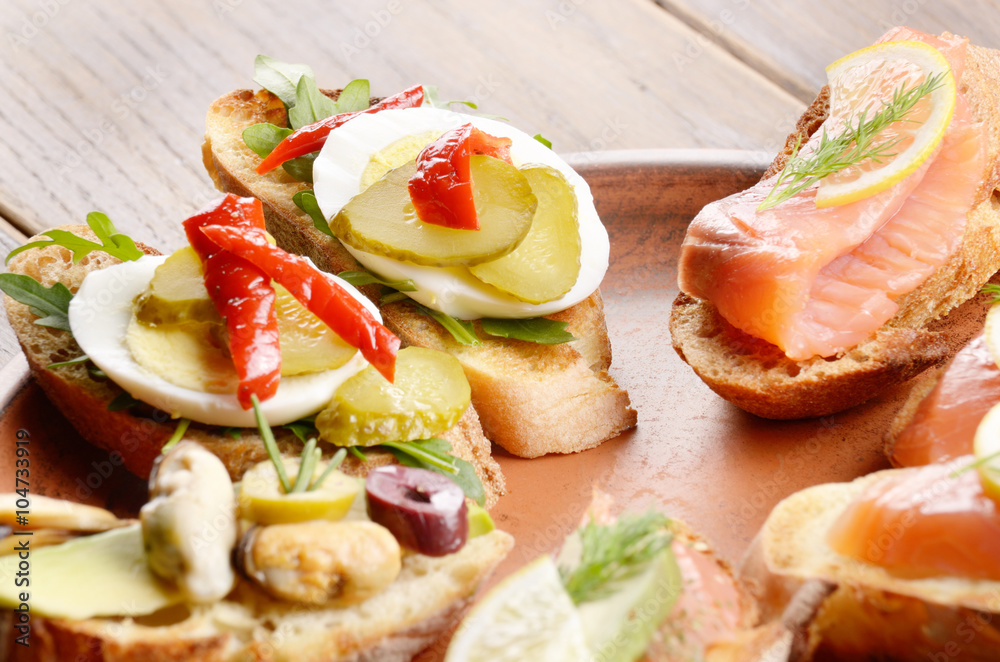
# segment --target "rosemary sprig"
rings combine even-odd
[[[818,147],[805,157],[800,153],[802,142],[797,143],[784,168],[779,174],[775,185],[758,207],[758,211],[769,209],[787,200],[826,177],[869,159],[879,163],[896,155],[892,150],[902,139],[898,138],[875,143],[876,136],[892,123],[904,120],[919,100],[942,85],[947,72],[942,72],[927,77],[922,84],[907,88],[903,84],[894,90],[891,101],[885,102],[882,108],[869,119],[867,108],[856,117],[856,124],[851,120],[845,121],[843,133],[831,137],[824,128]]]
[[[643,513],[622,515],[615,524],[604,526],[589,522],[578,531],[582,547],[580,562],[575,568],[559,568],[563,583],[575,605],[601,598],[607,593],[612,583],[628,578],[644,564],[670,544],[672,536],[668,528],[669,519],[660,513],[653,511]]]

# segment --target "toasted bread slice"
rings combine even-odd
[[[75,358],[84,354],[70,333],[33,324],[37,317],[23,304],[5,296],[7,317],[17,336],[36,380],[52,401],[88,442],[120,455],[125,466],[139,476],[146,477],[162,447],[174,432],[177,424],[161,411],[148,409],[110,411],[107,406],[124,391],[108,379],[95,379],[84,364],[50,368],[50,364]],[[118,259],[102,252],[93,252],[74,265],[70,251],[58,246],[48,246],[19,254],[7,265],[11,273],[28,274],[47,287],[59,281],[75,292],[89,272],[119,263]],[[450,441],[455,455],[472,463],[485,488],[489,507],[505,492],[504,481],[499,465],[492,459],[490,442],[484,436],[475,409],[470,406],[457,424],[442,436]],[[222,459],[233,479],[237,481],[248,468],[268,458],[256,429],[242,429],[236,439],[219,427],[191,424],[185,436],[203,445]],[[367,465],[349,456],[343,467],[349,473],[362,474],[370,467],[395,461],[390,453],[370,452]],[[276,427],[275,434],[282,452],[294,453],[302,446],[288,430]],[[88,239],[98,240],[87,226],[72,225],[61,228]],[[139,245],[146,254],[158,254],[151,247]],[[40,235],[31,240],[46,239]]]
[[[512,536],[497,530],[472,539],[456,554],[435,558],[414,554],[404,555],[401,573],[389,587],[360,604],[341,608],[305,605],[274,600],[248,582],[242,580],[225,600],[203,607],[177,607],[146,617],[97,618],[77,621],[31,615],[30,647],[9,644],[12,662],[53,662],[65,660],[91,660],[103,662],[148,662],[156,660],[186,660],[194,662],[274,662],[295,660],[302,662],[406,662],[439,637],[462,615],[479,585],[513,546]],[[8,631],[15,614],[7,611],[4,615]]]
[[[462,363],[472,388],[472,399],[487,436],[508,451],[522,457],[534,457],[552,452],[567,453],[589,449],[637,424],[628,396],[607,373],[612,356],[599,292],[589,299],[551,317],[565,321],[578,340],[565,345],[545,345],[491,338],[476,346],[460,346],[438,325],[416,311],[411,304],[402,302],[382,307],[386,325],[406,343],[452,352]],[[268,229],[284,249],[309,256],[322,269],[332,272],[362,268],[340,243],[317,230],[309,217],[292,203],[293,194],[309,186],[293,180],[279,168],[262,177],[253,170],[261,160],[242,141],[242,131],[260,121],[285,126],[285,112],[281,101],[267,91],[239,90],[217,99],[209,108],[203,154],[206,167],[219,189],[259,198],[264,204]],[[366,293],[378,302],[378,292],[369,289]]]
[[[995,193],[1000,181],[1000,89],[994,84],[1000,74],[1000,51],[968,46],[966,68],[958,87],[970,104],[974,118],[987,126],[988,156],[976,204],[968,214],[961,245],[951,258],[918,288],[900,298],[898,313],[869,339],[835,357],[792,361],[773,345],[739,331],[724,321],[711,303],[681,294],[674,303],[670,325],[675,350],[717,394],[748,411],[766,418],[792,419],[827,415],[864,402],[891,385],[902,382],[943,361],[958,348],[947,342],[948,319],[937,332],[926,327],[974,295],[1000,268],[1000,200]],[[825,87],[801,119],[764,177],[780,172],[794,146],[814,133],[828,115],[829,95]]]
[[[954,578],[901,579],[881,567],[839,555],[825,543],[827,533],[851,500],[869,485],[898,470],[886,470],[846,483],[817,485],[792,495],[776,506],[753,542],[743,562],[740,575],[758,601],[764,622],[777,617],[798,591],[817,583],[836,587],[823,599],[808,629],[810,645],[818,659],[881,659],[904,660],[952,659],[959,653],[962,660],[995,660],[1000,634],[993,623],[1000,612],[1000,582]]]

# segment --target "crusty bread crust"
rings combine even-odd
[[[928,368],[943,362],[958,348],[946,341],[949,318],[934,332],[926,327],[975,295],[1000,268],[1000,199],[994,194],[1000,182],[1000,88],[995,83],[1000,75],[1000,52],[969,45],[965,72],[959,84],[976,120],[985,124],[987,138],[987,162],[976,203],[969,213],[961,245],[951,258],[919,287],[899,299],[900,311],[870,339],[832,359],[817,357],[804,361],[790,361],[777,347],[743,333],[722,320],[712,303],[681,294],[674,302],[670,325],[675,350],[716,393],[747,411],[766,418],[793,419],[831,414],[864,402],[891,385],[908,380]],[[815,132],[829,113],[829,93],[825,87],[803,115],[764,177],[778,173],[795,146]]]
[[[458,553],[438,558],[412,554],[404,556],[400,576],[387,588],[359,605],[343,608],[305,606],[273,600],[251,584],[242,580],[226,600],[206,607],[166,609],[162,614],[138,618],[101,618],[73,621],[32,616],[30,647],[15,646],[13,662],[148,662],[184,660],[199,662],[406,662],[444,633],[466,610],[476,589],[513,546],[513,538],[500,530],[471,539]]]
[[[386,325],[407,344],[442,349],[460,358],[470,382],[473,402],[488,437],[508,451],[522,457],[534,457],[552,452],[565,453],[589,449],[635,425],[638,418],[626,394],[607,373],[611,356],[601,297],[599,293],[551,318],[565,320],[578,340],[570,344],[550,346],[491,338],[474,347],[458,345],[438,324],[417,312],[408,302],[382,307]],[[295,181],[279,169],[261,177],[253,170],[261,160],[241,140],[244,128],[264,120],[284,127],[285,117],[281,101],[266,91],[238,90],[216,100],[208,110],[203,154],[206,167],[219,189],[259,198],[264,204],[268,229],[284,249],[309,256],[320,268],[333,272],[362,268],[342,245],[315,229],[310,218],[293,204],[291,196],[309,186]],[[364,292],[378,302],[378,291],[370,288]]]
[[[25,305],[5,296],[7,317],[17,336],[36,380],[50,399],[89,443],[121,455],[126,468],[142,477],[147,477],[155,459],[176,428],[176,422],[158,410],[145,409],[109,411],[108,404],[124,391],[111,381],[94,379],[84,364],[48,369],[49,364],[74,358],[84,354],[70,334],[34,324],[35,317]],[[56,245],[19,253],[8,266],[10,272],[30,275],[47,287],[60,281],[75,293],[88,272],[121,262],[104,252],[93,252],[74,265],[69,251]],[[490,508],[506,490],[500,466],[492,459],[490,442],[484,436],[475,409],[470,406],[455,427],[441,435],[452,443],[454,454],[472,463],[484,486]],[[255,429],[243,428],[235,439],[216,427],[192,423],[185,437],[201,444],[221,458],[233,479],[237,480],[253,465],[267,459],[262,440]],[[348,474],[363,475],[370,468],[395,461],[390,454],[371,450],[367,464],[349,456],[342,467]],[[280,427],[273,430],[282,452],[296,453],[302,446],[291,432]],[[61,228],[96,241],[96,237],[87,226],[74,225]],[[146,254],[158,254],[153,248],[140,245]],[[30,241],[46,238],[39,234]]]
[[[741,576],[759,603],[764,622],[777,617],[801,587],[818,580],[838,587],[824,600],[808,631],[820,659],[873,659],[918,660],[937,659],[936,654],[952,659],[958,649],[962,660],[993,660],[1000,642],[1000,632],[992,623],[1000,613],[1000,582],[954,578],[902,579],[892,576],[881,567],[839,555],[826,544],[826,534],[851,500],[869,485],[898,470],[886,470],[850,482],[815,486],[792,495],[777,505],[751,545],[741,567]]]

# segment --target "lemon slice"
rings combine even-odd
[[[470,612],[456,632],[446,654],[445,662],[587,662],[592,659],[589,653],[580,616],[563,586],[556,565],[550,556],[544,555],[508,577],[488,592]]]
[[[986,345],[994,361],[1000,367],[1000,304],[990,306],[986,317],[984,331]]]
[[[871,144],[875,145],[898,139],[898,143],[888,149],[892,156],[881,160],[867,159],[822,179],[815,200],[817,207],[835,206],[867,198],[894,185],[916,170],[934,151],[943,137],[954,111],[956,100],[956,85],[949,63],[937,49],[921,41],[894,41],[874,45],[845,56],[827,67],[830,90],[831,117],[825,125],[838,132],[846,121],[856,126],[860,113],[866,111],[869,120],[887,104],[891,103],[894,93],[902,86],[909,90],[933,76],[942,75],[941,83],[916,103],[904,119],[893,123],[878,133]]]
[[[992,459],[978,464],[978,469],[985,494],[996,501],[1000,501],[1000,454],[1000,412],[1000,403],[991,408],[983,418],[978,427],[974,439],[974,453],[977,463],[991,456],[997,456]]]

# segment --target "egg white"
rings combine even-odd
[[[146,289],[157,267],[166,260],[166,256],[147,256],[93,272],[88,275],[70,303],[69,320],[74,337],[88,357],[117,384],[134,397],[176,417],[182,417],[205,424],[236,427],[256,427],[253,410],[243,410],[234,394],[215,394],[183,388],[167,381],[136,362],[126,346],[126,333],[133,314],[133,299]],[[340,384],[369,364],[357,351],[346,364],[336,369],[311,374],[282,377],[276,394],[260,406],[270,425],[282,425],[315,413],[329,403]],[[352,286],[337,277],[327,275],[365,305],[380,322],[381,317],[373,304]]]
[[[461,319],[534,317],[561,311],[590,296],[599,286],[608,268],[609,244],[607,232],[599,219],[588,184],[554,152],[523,132],[502,122],[430,107],[420,107],[360,115],[330,133],[313,166],[314,192],[325,218],[333,218],[361,189],[362,176],[372,156],[399,140],[411,135],[432,131],[440,133],[468,123],[491,135],[510,138],[512,142],[510,153],[514,165],[543,164],[558,170],[572,187],[577,198],[581,254],[581,268],[575,285],[559,298],[538,304],[527,303],[475,278],[464,268],[429,267],[345,247],[366,268],[388,280],[411,279],[418,290],[406,294],[424,305]]]

